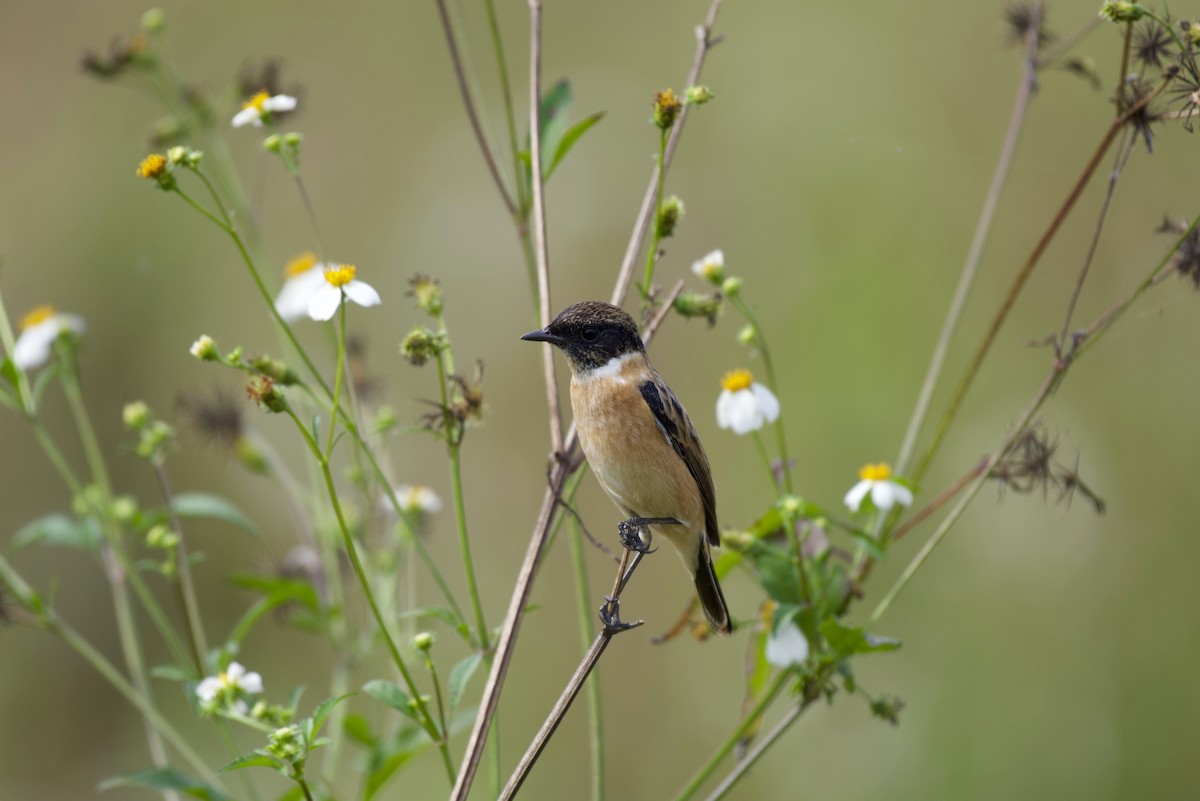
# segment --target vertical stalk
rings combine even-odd
[[[605,794],[605,764],[604,731],[602,714],[600,676],[598,672],[593,672],[588,679],[587,687],[588,699],[591,782],[591,801],[603,801]],[[571,559],[575,578],[580,636],[583,650],[587,651],[593,639],[594,613],[592,609],[593,600],[589,584],[583,547],[581,528],[578,519],[572,518],[571,533],[569,540]],[[568,494],[568,504],[575,488],[580,484],[577,480]]]
[[[662,211],[665,179],[666,147],[669,135],[671,129],[660,129],[660,145],[657,163],[656,197],[653,215],[650,221],[651,231],[651,239],[648,251],[643,283],[641,289],[644,298],[650,298],[653,275],[658,255],[658,247],[660,240],[659,223]]]

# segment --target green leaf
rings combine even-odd
[[[164,665],[154,667],[150,670],[153,677],[171,681],[182,682],[197,681],[198,677],[194,669],[190,667],[175,665]]]
[[[897,650],[901,645],[900,641],[866,634],[862,627],[848,626],[836,619],[830,617],[820,624],[819,631],[840,660],[858,653],[886,652]]]
[[[455,710],[463,697],[467,685],[481,663],[482,658],[479,653],[473,653],[456,664],[452,669],[449,677],[448,704],[451,711]]]
[[[343,731],[353,740],[370,748],[376,747],[378,741],[370,729],[370,725],[364,716],[357,714],[350,714],[343,720]]]
[[[32,388],[33,404],[35,408],[40,404],[40,400],[46,389],[57,375],[59,371],[58,363],[55,363],[41,371],[34,380]]]
[[[543,169],[557,149],[567,129],[567,113],[573,102],[573,92],[568,80],[559,80],[543,97],[540,106],[540,140]]]
[[[182,518],[203,518],[217,520],[235,525],[253,534],[257,534],[258,530],[254,523],[232,504],[221,497],[203,493],[182,493],[174,497],[175,512]]]
[[[229,801],[229,797],[210,785],[186,775],[174,769],[165,768],[125,774],[107,779],[99,784],[98,789],[102,791],[125,786],[145,787],[157,790],[171,790],[206,801]]]
[[[248,634],[252,627],[266,614],[279,607],[289,603],[297,603],[314,612],[320,612],[320,602],[315,590],[308,582],[301,580],[262,576],[239,575],[232,577],[231,582],[243,588],[266,593],[266,596],[251,606],[241,617],[230,636],[230,641],[240,644]]]
[[[772,600],[785,605],[798,605],[801,601],[801,596],[797,569],[790,550],[781,548],[765,542],[755,542],[747,552],[747,556],[751,559],[764,589]]]
[[[400,618],[434,618],[440,620],[453,629],[457,629],[460,622],[453,612],[447,608],[441,607],[432,606],[403,611],[399,615]]]
[[[363,801],[370,801],[396,772],[427,746],[423,746],[414,750],[402,751],[390,755],[385,758],[369,772],[363,790]]]
[[[19,374],[15,364],[12,359],[6,357],[0,364],[0,374],[18,393],[18,401],[19,399],[19,391],[20,383]]]
[[[313,726],[313,734],[319,731],[333,709],[337,704],[355,694],[356,693],[347,693],[337,696],[328,698],[317,707],[312,716]]]
[[[278,801],[300,801],[303,797],[303,788],[298,785],[294,785],[275,800]]]
[[[253,752],[239,757],[217,771],[217,773],[224,773],[251,767],[267,767],[279,771],[283,770],[278,760],[266,754]]]
[[[383,702],[414,720],[418,720],[415,711],[410,704],[412,700],[410,695],[393,682],[382,680],[373,680],[363,686],[362,690],[372,697]]]
[[[573,124],[564,132],[548,162],[544,167],[544,180],[548,181],[555,169],[581,137],[593,126],[604,117],[605,112],[601,111],[592,114]]]
[[[34,521],[21,528],[14,536],[12,542],[13,547],[19,549],[35,543],[76,548],[91,551],[97,550],[101,540],[101,533],[95,522],[89,519],[81,520],[60,514],[52,514]]]

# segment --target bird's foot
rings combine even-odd
[[[643,625],[644,621],[624,622],[619,619],[619,597],[605,595],[605,603],[598,609],[598,616],[608,632],[615,633]]]

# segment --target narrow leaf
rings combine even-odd
[[[558,143],[552,155],[544,169],[544,177],[547,182],[555,169],[581,137],[604,116],[605,112],[601,111],[592,114],[573,124],[567,129]]]
[[[455,710],[461,701],[470,680],[478,668],[482,658],[479,653],[473,653],[459,662],[452,668],[449,678],[448,700],[450,711]]]
[[[324,701],[317,707],[312,716],[313,724],[313,733],[318,732],[335,706],[339,703],[355,694],[356,693],[348,693],[338,696],[329,698]]]
[[[217,496],[203,493],[183,493],[176,496],[174,500],[175,511],[181,518],[202,518],[219,520],[239,527],[253,534],[259,533],[255,524],[230,502]]]
[[[267,767],[278,770],[280,769],[280,764],[276,759],[268,755],[254,752],[239,757],[216,772],[220,773],[224,773],[251,767]]]
[[[52,514],[31,522],[17,531],[12,540],[13,547],[18,549],[37,543],[95,551],[99,546],[101,537],[99,529],[92,520],[80,520],[61,514]]]
[[[416,714],[411,705],[412,700],[408,693],[392,682],[384,680],[373,680],[364,685],[362,691],[411,718],[417,720]]]
[[[99,784],[98,789],[104,791],[118,787],[136,786],[154,789],[175,791],[205,801],[229,801],[229,797],[217,789],[199,780],[190,777],[174,769],[164,768],[120,775],[105,780]]]

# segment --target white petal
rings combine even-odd
[[[216,696],[222,686],[220,679],[216,677],[206,677],[197,686],[195,692],[198,699],[202,702],[211,702]]]
[[[764,421],[753,393],[748,388],[732,393],[729,412],[732,430],[737,434],[742,435],[760,429]]]
[[[849,490],[843,501],[852,512],[858,512],[861,504],[875,482],[864,479],[858,482]]]
[[[908,488],[901,484],[889,481],[895,502],[904,507],[910,506],[913,501],[913,494]]]
[[[263,692],[263,682],[260,674],[256,672],[248,672],[243,676],[239,682],[240,688],[247,693],[256,694]]]
[[[224,672],[225,677],[228,684],[234,686],[238,685],[242,677],[246,672],[244,666],[236,662],[231,662]]]
[[[778,418],[780,411],[780,405],[778,400],[771,390],[765,386],[756,382],[751,385],[751,391],[754,395],[759,409],[767,422],[773,422]]]
[[[307,315],[311,298],[317,289],[326,284],[323,272],[323,265],[317,264],[312,268],[298,275],[288,278],[281,289],[275,301],[276,308],[285,321],[291,322]]]
[[[439,512],[442,508],[442,502],[435,492],[427,487],[420,487],[418,493],[418,503],[422,511],[432,514]]]
[[[714,264],[717,266],[724,267],[724,261],[723,252],[721,249],[717,249],[706,255],[702,261]]]
[[[732,393],[728,390],[723,389],[718,398],[716,406],[716,416],[719,427],[723,429],[727,429],[732,427],[731,411],[730,407],[732,402]]]
[[[267,99],[263,103],[263,110],[268,112],[283,111],[291,111],[295,109],[297,105],[297,98],[285,95],[277,95]]]
[[[765,655],[768,662],[778,667],[786,668],[803,663],[808,658],[809,648],[808,641],[794,622],[787,622],[769,636],[766,644]]]
[[[308,309],[308,313],[311,319],[321,321],[330,320],[337,311],[342,301],[342,292],[326,282],[323,286],[319,287],[310,298]]]
[[[53,317],[52,317],[38,324],[25,329],[18,337],[11,355],[14,364],[20,369],[26,371],[39,367],[49,360],[53,343],[61,331]]]
[[[375,289],[364,282],[357,280],[353,280],[346,284],[343,288],[347,297],[354,302],[361,306],[370,307],[381,303],[380,297]]]
[[[239,111],[232,119],[232,126],[236,128],[244,126],[248,124],[258,127],[262,126],[261,114],[257,108],[250,106]]]
[[[239,700],[235,701],[232,707],[233,711],[238,714],[243,716],[247,716],[249,712],[249,708],[245,701]]]
[[[871,489],[871,497],[874,504],[879,510],[888,510],[896,503],[896,497],[893,491],[894,484],[889,481],[875,481]]]

